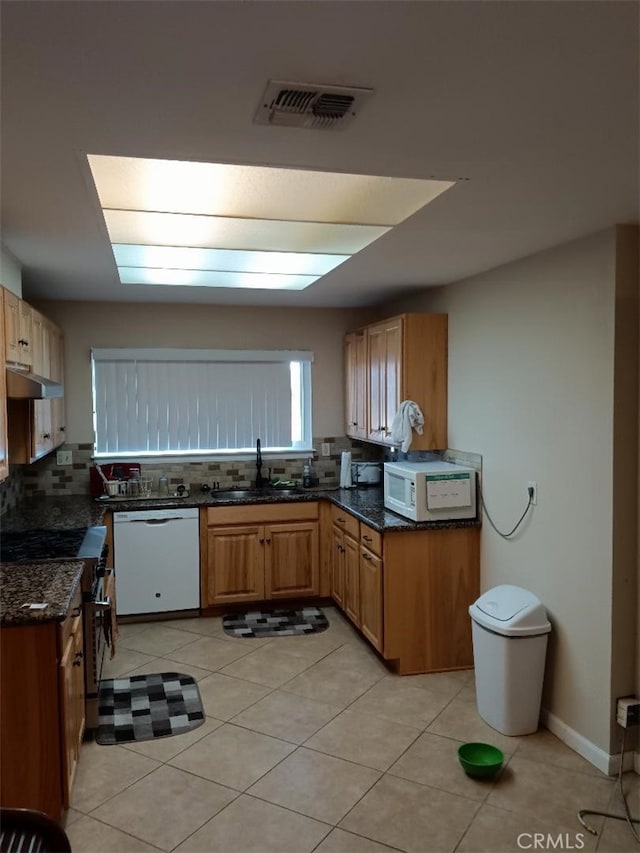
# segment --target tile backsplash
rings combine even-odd
[[[9,478],[0,485],[0,510],[3,514],[23,497],[89,494],[89,472],[93,464],[91,443],[80,444],[65,444],[62,449],[72,451],[73,465],[58,466],[55,452],[31,465],[12,466]],[[255,480],[256,469],[254,460],[236,461],[178,462],[164,463],[155,461],[141,464],[142,475],[154,478],[154,491],[160,476],[167,476],[171,487],[183,483],[195,490],[205,483],[211,486],[217,482],[221,488],[248,488]],[[383,457],[383,448],[353,441],[343,436],[314,438],[313,468],[320,486],[339,486],[341,451],[351,450],[353,461],[380,461]],[[288,459],[274,459],[264,454],[262,470],[263,476],[301,482],[306,458]],[[322,443],[329,443],[330,456],[321,456],[319,452]]]
[[[93,464],[92,456],[93,448],[90,443],[64,445],[63,449],[72,451],[73,464],[64,466],[58,465],[55,452],[31,465],[11,465],[8,478],[0,484],[0,516],[13,508],[25,497],[75,495],[89,494],[89,472]],[[405,459],[413,461],[445,460],[475,468],[482,475],[482,455],[454,450],[431,452],[394,452],[375,445],[354,441],[344,436],[314,438],[313,468],[320,486],[335,487],[339,486],[341,454],[345,449],[352,452],[352,461],[377,461]],[[204,482],[211,487],[217,483],[220,488],[248,488],[255,480],[255,462],[251,460],[235,461],[172,463],[150,462],[141,464],[143,476],[153,477],[155,491],[159,477],[167,476],[172,490],[182,482],[197,491]],[[272,459],[265,455],[262,470],[263,476],[301,482],[305,458],[291,459]],[[330,445],[330,456],[320,456],[319,451],[323,442]]]

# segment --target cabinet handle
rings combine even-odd
[[[51,438],[51,434],[49,433],[44,433],[43,435],[43,439],[47,439]]]
[[[345,523],[345,519],[343,517],[339,517],[335,520],[339,523],[343,524]]]
[[[265,541],[264,538],[259,538],[259,542],[260,544],[264,544]]]
[[[82,609],[82,605],[78,605],[72,610],[71,614],[74,618],[80,615]]]
[[[18,340],[18,343],[22,346],[28,346],[28,341],[22,338]]]
[[[270,544],[271,542],[271,538],[266,538],[265,540],[267,544]]]
[[[59,426],[59,431],[61,432],[65,432],[65,426],[61,426],[60,428]]]
[[[372,537],[371,537],[367,535],[363,535],[363,539],[368,542],[372,542]]]
[[[365,552],[362,552],[362,555],[363,559],[370,561],[372,559],[370,555]]]

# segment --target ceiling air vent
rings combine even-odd
[[[335,130],[344,129],[356,116],[365,100],[373,93],[372,89],[346,87],[277,81],[269,81],[254,119],[254,123],[324,130]]]

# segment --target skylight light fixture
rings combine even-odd
[[[271,167],[145,159],[88,154],[89,162],[122,284],[132,284],[302,290],[325,275],[452,186],[452,182],[336,173]]]

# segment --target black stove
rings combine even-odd
[[[106,536],[106,528],[101,526],[70,529],[33,529],[25,531],[16,531],[4,532],[0,538],[0,562],[26,562],[36,560],[54,560],[79,558],[97,561],[101,556]]]

